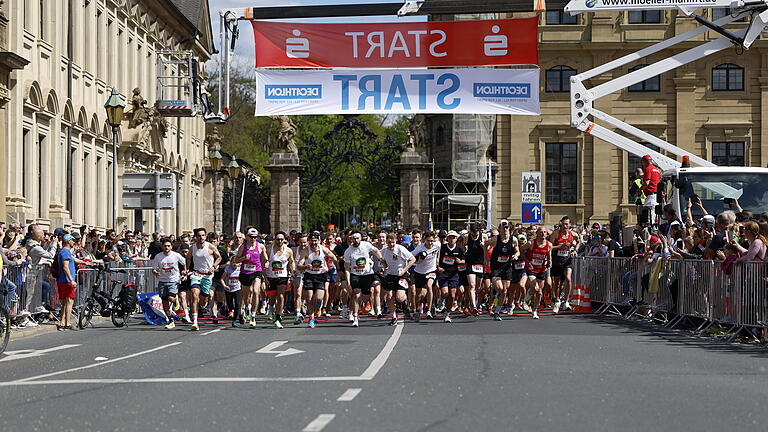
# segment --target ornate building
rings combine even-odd
[[[7,46],[0,45],[0,51],[9,51],[30,63],[10,73],[7,85],[9,102],[0,112],[0,125],[4,125],[0,145],[6,146],[1,164],[6,221],[37,222],[47,227],[88,225],[104,228],[111,226],[112,181],[112,138],[103,106],[114,86],[127,102],[121,129],[122,138],[117,163],[118,173],[159,171],[175,173],[178,181],[175,211],[161,211],[161,227],[166,232],[186,231],[205,223],[204,210],[212,206],[204,198],[204,190],[209,184],[205,169],[205,123],[195,117],[163,118],[153,107],[156,90],[156,53],[161,50],[192,50],[204,76],[204,65],[214,51],[207,0],[4,0],[9,26]],[[146,231],[154,231],[152,211],[122,210],[119,185],[116,202],[119,208],[117,227],[139,227]],[[0,79],[4,72],[0,61]],[[24,62],[15,61],[17,69]]]
[[[567,214],[577,222],[607,221],[610,213],[620,214],[628,222],[635,206],[628,201],[629,175],[639,164],[639,158],[569,127],[569,77],[693,28],[696,22],[675,11],[660,12],[645,11],[629,13],[602,13],[572,17],[559,12],[542,13],[539,30],[539,53],[541,73],[541,116],[497,116],[497,160],[499,171],[496,183],[495,218],[506,217],[517,222],[521,217],[521,171],[542,171],[545,223],[552,224]],[[768,44],[759,40],[749,50],[742,52],[734,47],[650,79],[598,101],[597,108],[719,165],[767,166],[768,156]],[[624,73],[719,36],[712,31],[696,39],[627,66]],[[728,10],[707,10],[706,14],[712,19],[722,17]],[[621,75],[609,75],[590,80],[593,86]],[[741,28],[745,23],[734,23],[726,27],[731,30]]]

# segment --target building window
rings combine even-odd
[[[643,168],[641,161],[641,157],[634,155],[630,153],[628,156],[628,175],[631,180],[635,178],[634,173],[637,168]],[[640,142],[640,144],[651,150],[658,152],[661,150],[658,146],[645,142]]]
[[[545,92],[570,92],[570,78],[578,73],[576,70],[567,66],[558,65],[545,71]]]
[[[38,160],[37,173],[37,193],[36,202],[38,209],[38,218],[42,218],[46,216],[43,198],[43,182],[48,178],[43,176],[44,171],[43,166],[43,150],[46,144],[46,136],[42,134],[38,136],[37,149]]]
[[[628,20],[628,24],[650,24],[661,23],[661,11],[655,10],[645,10],[641,11],[629,11]]]
[[[712,73],[712,89],[715,91],[740,91],[744,90],[744,69],[738,65],[732,64],[722,64],[713,68]]]
[[[656,75],[643,81],[633,85],[628,88],[628,91],[633,92],[656,92],[660,91],[660,76]],[[629,72],[633,72],[643,68],[648,65],[639,65],[629,69]]]
[[[546,202],[549,204],[575,204],[577,201],[577,147],[576,143],[546,143]]]
[[[712,162],[719,166],[746,166],[745,153],[745,142],[713,142],[712,147]]]
[[[574,25],[578,23],[578,16],[573,16],[563,11],[546,11],[546,25]]]
[[[735,11],[730,8],[713,8],[712,11],[712,21],[714,21],[729,15],[735,14]],[[743,17],[732,22],[745,22],[747,18]]]
[[[45,11],[46,9],[45,0],[40,0],[38,5],[39,31],[38,35],[39,39],[45,39],[45,31],[46,23],[45,18],[46,14]]]

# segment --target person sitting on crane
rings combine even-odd
[[[642,192],[645,196],[645,199],[643,203],[643,213],[642,222],[650,223],[651,215],[657,203],[656,196],[658,185],[661,180],[661,170],[653,164],[652,156],[646,155],[642,157],[641,162],[643,166]]]

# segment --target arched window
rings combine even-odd
[[[713,68],[712,73],[712,89],[715,91],[740,91],[744,90],[744,68],[734,64],[727,63],[719,65]]]
[[[576,70],[568,66],[559,65],[546,70],[545,75],[545,92],[570,92],[570,78],[578,73]]]
[[[656,92],[660,91],[660,76],[656,75],[643,81],[633,85],[628,88],[628,91],[633,92]],[[629,72],[633,72],[638,70],[648,65],[639,65],[629,69]]]

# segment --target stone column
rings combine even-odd
[[[409,229],[417,226],[424,228],[428,219],[425,213],[429,213],[429,183],[432,164],[428,162],[425,154],[417,150],[408,149],[401,156],[400,162],[395,167],[400,173],[400,191],[401,195],[400,218],[405,229]]]
[[[271,173],[271,195],[270,218],[270,228],[271,232],[283,231],[287,232],[293,229],[299,230],[301,226],[300,199],[300,175],[303,170],[297,153],[289,152],[273,153],[270,158],[270,164],[264,168]]]

